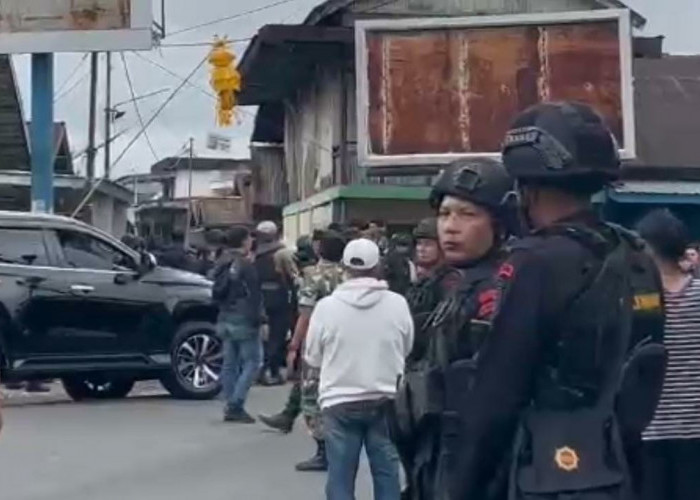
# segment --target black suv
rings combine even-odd
[[[211,283],[198,275],[159,266],[151,255],[137,253],[101,231],[75,220],[57,216],[0,211],[0,369],[3,381],[61,378],[68,394],[74,399],[126,397],[137,380],[159,379],[170,393],[178,398],[197,399],[212,399],[220,390],[219,378],[222,362],[221,344],[215,333],[216,308],[211,301]]]

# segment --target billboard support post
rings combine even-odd
[[[53,213],[54,204],[53,181],[53,130],[54,112],[53,101],[54,55],[49,53],[32,54],[31,62],[32,72],[32,89],[31,152],[31,207],[33,212]]]

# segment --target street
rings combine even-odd
[[[313,447],[302,421],[298,420],[295,432],[288,436],[266,431],[261,425],[224,424],[221,420],[220,402],[216,401],[203,402],[177,401],[164,396],[150,394],[116,402],[78,403],[63,401],[32,402],[4,408],[5,424],[0,442],[0,486],[3,498],[18,500],[142,500],[174,500],[198,498],[213,500],[322,499],[325,473],[297,473],[293,467],[296,462],[309,456]],[[286,388],[254,388],[250,396],[250,413],[270,412],[280,407],[286,395]],[[367,469],[364,464],[358,478],[358,500],[372,498]]]

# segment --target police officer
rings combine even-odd
[[[439,245],[437,230],[437,222],[436,218],[432,217],[421,220],[414,230],[413,235],[415,243],[415,261],[417,278],[418,282],[428,279],[433,273],[442,264],[442,254]]]
[[[620,167],[616,141],[597,113],[581,103],[540,104],[520,114],[504,141],[503,160],[508,172],[516,179],[523,216],[532,233],[516,244],[496,274],[498,296],[492,312],[490,332],[476,359],[476,371],[459,402],[459,427],[450,439],[455,444],[442,457],[446,478],[443,498],[454,500],[505,498],[512,500],[566,498],[606,500],[634,498],[633,484],[627,453],[651,417],[658,398],[664,366],[662,340],[664,314],[658,272],[633,234],[601,221],[593,211],[590,197],[618,175]]]
[[[506,202],[513,188],[512,182],[501,163],[483,160],[479,162],[460,161],[453,164],[444,171],[433,188],[430,199],[431,205],[437,212],[437,231],[445,265],[408,294],[417,332],[414,350],[408,360],[406,373],[397,399],[396,440],[408,477],[409,487],[404,496],[416,500],[436,498],[434,489],[441,446],[441,434],[444,413],[449,410],[449,402],[444,400],[443,382],[449,378],[462,378],[462,367],[452,365],[453,361],[472,358],[484,330],[477,325],[480,316],[485,317],[493,305],[489,291],[492,287],[491,278],[502,259],[500,248],[506,236],[504,221]]]

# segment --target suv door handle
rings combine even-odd
[[[70,288],[71,292],[87,294],[92,292],[96,289],[92,286],[84,285],[79,285],[75,284],[77,285],[72,285]]]

